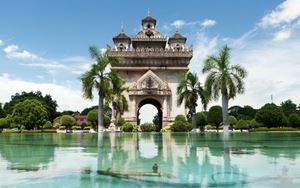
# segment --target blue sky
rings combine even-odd
[[[127,34],[134,35],[140,28],[140,20],[146,16],[149,8],[153,17],[158,21],[158,30],[167,36],[174,33],[176,24],[180,26],[180,32],[188,38],[188,45],[192,44],[194,48],[194,56],[190,65],[191,70],[198,73],[203,83],[205,76],[200,73],[201,63],[206,56],[217,52],[223,44],[228,44],[232,49],[232,62],[241,64],[249,70],[249,76],[246,81],[247,92],[242,96],[237,97],[231,104],[248,104],[257,107],[269,101],[270,95],[273,94],[275,102],[279,103],[283,100],[290,98],[299,103],[300,80],[296,76],[300,71],[299,63],[300,9],[298,0],[270,0],[266,1],[258,0],[244,1],[232,0],[170,1],[148,1],[144,0],[126,1],[117,1],[75,0],[71,1],[63,0],[26,0],[22,1],[12,0],[1,0],[0,5],[0,102],[7,102],[12,94],[16,92],[36,90],[51,94],[58,102],[60,110],[81,110],[85,107],[95,104],[95,101],[87,101],[82,98],[80,83],[78,78],[82,72],[86,70],[91,62],[87,50],[89,45],[95,45],[102,49],[108,44],[112,45],[111,38],[119,32],[121,23],[123,23]]]

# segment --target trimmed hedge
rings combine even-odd
[[[72,126],[71,129],[74,130],[81,130],[82,129],[81,126]]]
[[[41,130],[21,130],[21,133],[41,133]]]
[[[56,129],[43,129],[43,131],[41,132],[46,133],[57,133]]]
[[[2,133],[20,133],[21,131],[22,130],[17,130],[9,129],[7,130],[3,130]]]
[[[258,132],[265,132],[280,131],[300,131],[300,130],[295,128],[289,127],[283,127],[279,128],[275,127],[271,128],[263,127],[258,127],[260,128],[256,128],[255,131]]]

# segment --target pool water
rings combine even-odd
[[[224,139],[222,134],[211,133],[207,134],[187,133],[127,133],[108,133],[99,136],[95,134],[0,134],[0,187],[44,188],[49,187],[112,187],[116,188],[155,187],[242,187],[260,188],[277,187],[283,188],[300,187],[300,133],[238,133],[230,134],[228,139]],[[157,163],[159,173],[152,173],[152,166]]]

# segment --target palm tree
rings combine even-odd
[[[83,74],[82,74],[80,78],[82,83],[83,92],[84,97],[88,99],[93,99],[93,89],[97,89],[99,98],[98,107],[98,132],[102,132],[104,127],[103,121],[104,119],[104,100],[111,94],[112,90],[112,81],[117,75],[117,73],[107,71],[108,66],[111,65],[119,63],[119,59],[115,57],[108,56],[108,54],[109,48],[105,53],[101,53],[95,46],[91,46],[90,48],[89,46],[89,52],[92,59],[96,61],[93,65],[92,63],[90,70],[87,71]]]
[[[201,87],[197,74],[189,72],[184,72],[184,74],[182,74],[181,80],[177,88],[177,96],[178,94],[177,104],[180,105],[184,102],[185,108],[189,108],[189,115],[191,116],[193,129],[194,127],[195,129],[196,125],[195,117],[197,102],[199,96],[203,104],[206,100],[207,102],[207,96],[203,88]]]
[[[129,88],[125,87],[125,83],[123,79],[120,78],[118,74],[114,73],[112,74],[117,74],[113,77],[112,82],[112,92],[109,98],[110,98],[109,101],[111,101],[114,112],[114,117],[115,121],[114,123],[116,124],[123,113],[128,110],[128,103],[126,97],[124,96],[124,92],[127,92]]]
[[[204,62],[204,66],[202,72],[208,74],[205,83],[205,87],[208,93],[208,95],[216,100],[218,99],[220,94],[222,95],[222,111],[224,130],[227,130],[229,125],[228,118],[228,106],[229,100],[234,98],[238,94],[243,94],[245,89],[244,87],[244,83],[243,79],[247,76],[247,72],[242,66],[238,65],[231,65],[229,61],[230,55],[230,49],[226,46],[219,52],[218,56],[208,56]]]

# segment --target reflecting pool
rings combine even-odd
[[[224,140],[222,134],[172,133],[127,133],[109,133],[99,136],[95,134],[0,134],[0,187],[24,187],[28,188],[53,187],[112,187],[116,188],[155,187],[252,187],[259,188],[277,187],[279,188],[300,187],[300,133],[236,133],[229,135],[229,139]],[[157,162],[159,173],[153,173],[152,167]]]

